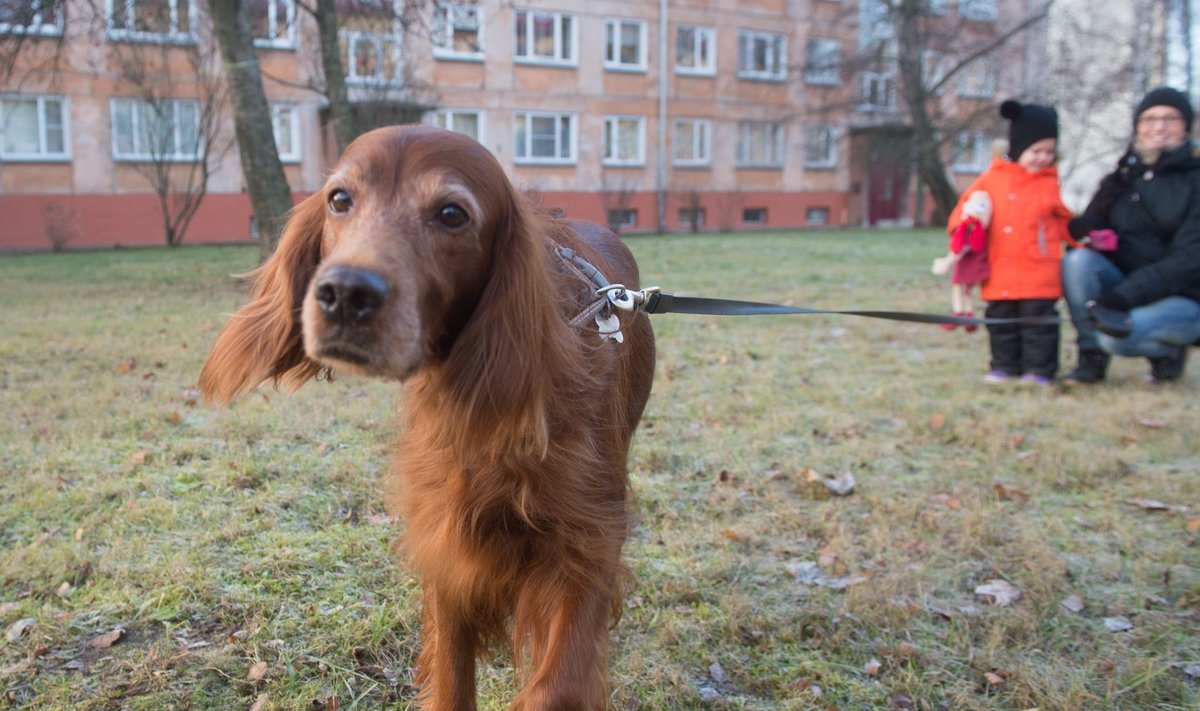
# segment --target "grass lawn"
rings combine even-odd
[[[613,709],[1195,709],[1200,707],[1200,450],[1196,445],[1199,375],[1165,388],[1144,383],[1145,361],[1118,359],[1100,387],[985,386],[986,334],[844,316],[712,317],[654,315],[659,352],[655,389],[632,455],[631,482],[637,521],[625,554],[636,578],[613,638]],[[255,265],[255,246],[0,256],[0,630],[0,709],[408,709],[418,632],[417,583],[389,546],[398,526],[383,510],[383,464],[399,400],[395,385],[352,378],[309,384],[290,396],[267,389],[223,409],[198,403],[195,377],[221,322],[245,297],[232,275]],[[646,282],[679,294],[775,301],[816,308],[949,311],[949,286],[928,272],[945,241],[930,231],[631,237]],[[505,709],[514,692],[509,660],[501,656],[479,670],[481,709]],[[996,580],[1020,592],[1016,601],[975,593]],[[826,480],[852,478],[853,491],[834,495]],[[1063,326],[1064,364],[1073,363],[1072,329]]]

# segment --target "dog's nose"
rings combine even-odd
[[[352,324],[361,321],[380,309],[387,300],[389,288],[385,280],[377,273],[364,269],[352,267],[335,267],[328,270],[318,279],[315,289],[315,297],[323,314],[331,321],[342,324]]]

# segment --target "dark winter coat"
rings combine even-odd
[[[1128,277],[1097,299],[1103,305],[1124,311],[1174,295],[1184,296],[1200,302],[1200,149],[1189,144],[1164,153],[1153,166],[1146,166],[1131,150],[1120,159],[1117,170],[1104,178],[1097,193],[1083,215],[1071,221],[1070,230],[1075,237],[1083,237],[1092,229],[1112,228],[1118,235],[1117,251],[1106,255]]]

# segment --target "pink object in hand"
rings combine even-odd
[[[1118,236],[1112,229],[1102,229],[1089,232],[1089,246],[1099,251],[1113,251],[1117,248]]]

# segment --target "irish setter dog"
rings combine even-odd
[[[296,205],[274,255],[256,271],[253,298],[223,326],[200,375],[200,388],[208,401],[226,402],[268,380],[293,388],[325,370],[395,379],[405,385],[403,424],[393,466],[399,481],[398,511],[406,522],[401,544],[422,585],[423,629],[417,672],[422,707],[442,711],[475,709],[475,657],[507,636],[523,683],[511,709],[602,709],[607,705],[609,629],[620,613],[625,569],[620,555],[627,532],[627,459],[631,440],[649,395],[654,367],[654,341],[646,315],[617,311],[621,338],[603,334],[592,313],[600,303],[585,273],[558,249],[567,247],[613,282],[637,289],[638,269],[628,248],[606,228],[553,218],[516,191],[489,150],[467,137],[429,127],[408,126],[372,130],[349,145],[323,189]]]

